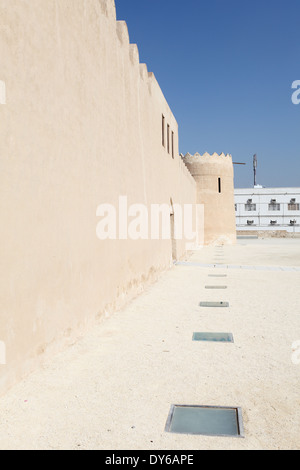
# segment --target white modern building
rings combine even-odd
[[[235,189],[235,203],[237,231],[284,231],[292,233],[300,233],[300,188],[265,188],[261,186],[255,186],[254,188],[240,189]]]

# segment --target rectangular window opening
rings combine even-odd
[[[257,208],[256,204],[251,203],[247,203],[246,205],[245,203],[245,211],[250,211],[248,212],[255,211],[257,210]]]
[[[165,118],[163,114],[162,116],[162,144],[164,148],[165,146]]]
[[[167,150],[169,154],[170,152],[170,126],[168,123],[167,128]]]
[[[218,192],[221,193],[222,191],[221,178],[218,178]]]
[[[276,202],[278,201],[275,199],[271,199],[271,200],[268,206],[269,211],[280,211],[280,204]]]
[[[174,159],[175,156],[174,151],[174,132],[172,132],[172,158]]]

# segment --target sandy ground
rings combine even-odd
[[[300,339],[300,271],[290,267],[300,267],[300,240],[240,240],[236,247],[206,248],[191,255],[188,265],[175,266],[124,309],[103,321],[76,343],[56,356],[41,369],[13,388],[0,401],[0,449],[62,449],[149,450],[286,449],[300,449],[300,366],[292,362],[292,343]],[[171,404],[233,406],[242,408],[245,439],[197,436],[166,433],[164,430]],[[199,343],[192,341],[192,334],[197,331],[230,332],[234,335],[235,344]],[[199,307],[199,301],[229,301],[230,309],[207,309]],[[207,290],[206,285],[228,285],[227,290]],[[213,273],[226,273],[228,278],[210,278]],[[216,264],[225,263],[222,267],[202,267],[201,264]],[[289,268],[268,270],[269,266]]]

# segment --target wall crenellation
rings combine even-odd
[[[116,12],[115,1],[113,0],[98,0],[100,4],[102,12],[103,13],[104,13],[106,17],[112,18],[116,20]]]
[[[116,27],[117,35],[121,43],[129,46],[130,41],[129,36],[129,34],[127,24],[125,21],[116,21]]]
[[[138,46],[135,44],[129,44],[129,52],[131,63],[134,65],[138,65],[139,63],[139,53]]]
[[[146,64],[144,63],[140,63],[139,68],[140,72],[140,76],[142,80],[146,82],[147,80],[148,82],[148,69]]]
[[[116,20],[116,31],[118,39],[120,42],[121,46],[128,48],[128,52],[131,64],[134,66],[139,66],[139,72],[141,79],[147,86],[150,96],[152,93],[153,86],[155,85],[162,97],[163,95],[162,91],[159,85],[153,72],[148,71],[148,66],[144,63],[140,63],[139,50],[137,44],[130,44],[130,37],[127,23],[123,20]],[[106,6],[115,0],[99,0],[102,6],[102,11],[106,14],[108,6]],[[167,107],[168,107],[167,101],[166,103]],[[172,111],[169,109],[170,113]]]
[[[187,159],[187,160],[191,159],[194,160],[198,160],[204,158],[216,158],[214,157],[221,158],[228,158],[232,159],[232,156],[229,154],[224,154],[223,152],[220,154],[219,154],[215,152],[212,154],[207,153],[209,152],[205,152],[202,156],[200,153],[196,152],[194,155],[187,153],[183,158],[183,160]]]

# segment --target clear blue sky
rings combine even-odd
[[[300,78],[300,0],[116,0],[117,18],[127,22],[131,43],[138,43],[141,62],[147,63],[148,69],[154,73],[179,124],[179,136],[180,152],[185,153],[223,152],[232,154],[234,161],[245,162],[247,166],[235,167],[235,187],[249,187],[253,185],[252,159],[254,154],[258,155],[258,183],[269,187],[300,186],[300,107],[292,104],[292,83]]]

